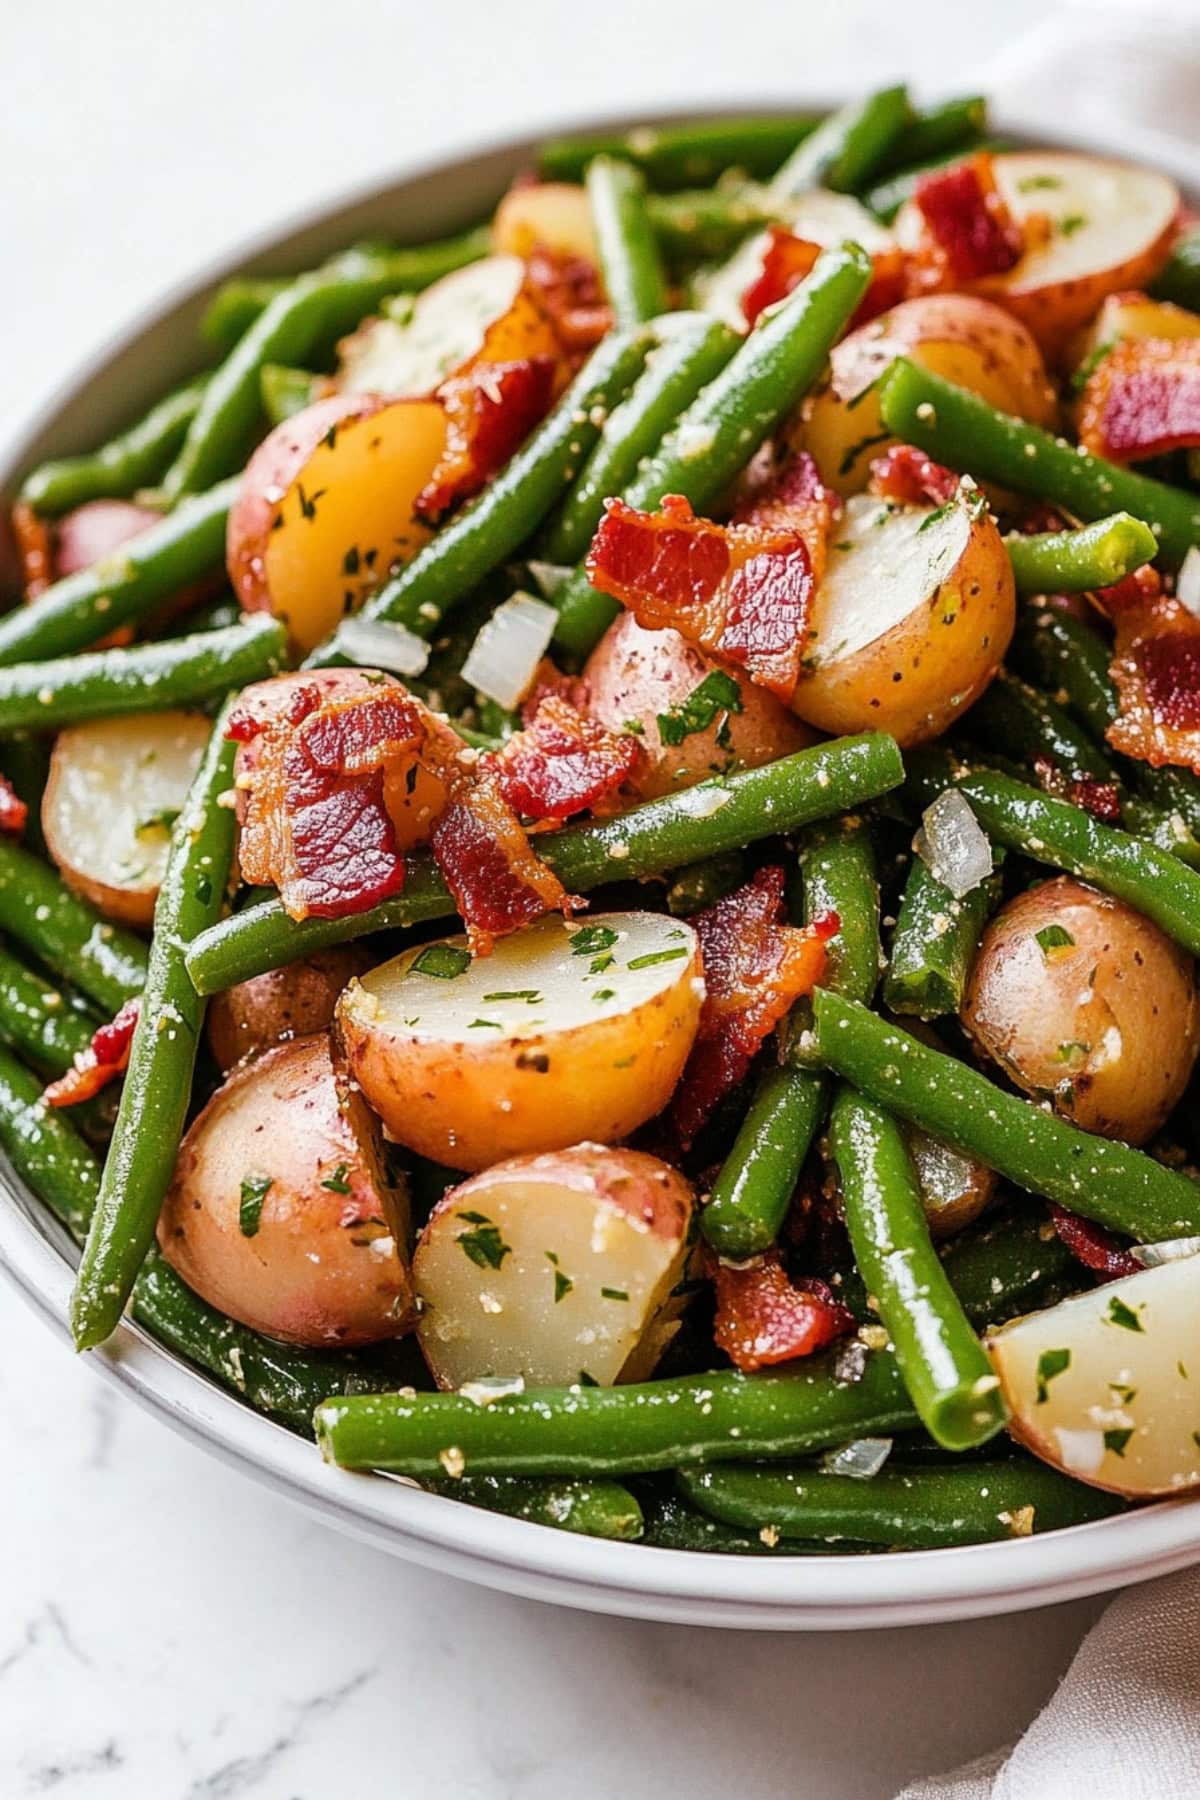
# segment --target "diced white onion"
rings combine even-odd
[[[1131,1246],[1131,1253],[1134,1259],[1144,1267],[1154,1267],[1200,1254],[1200,1237],[1190,1236],[1148,1244],[1135,1244]]]
[[[993,867],[992,849],[967,800],[957,789],[946,789],[924,812],[922,827],[914,837],[913,847],[934,876],[956,898],[961,898],[976,888],[991,875]]]
[[[863,1437],[825,1453],[821,1460],[821,1468],[826,1473],[866,1480],[878,1474],[890,1456],[894,1441],[889,1437]]]
[[[430,648],[426,642],[401,624],[356,618],[350,618],[344,621],[338,632],[338,648],[358,666],[383,669],[403,676],[417,676],[423,672],[429,660]]]
[[[1178,573],[1176,591],[1179,600],[1195,617],[1200,617],[1200,547],[1193,545],[1188,550]]]
[[[467,683],[506,709],[513,709],[531,688],[538,665],[549,645],[558,618],[555,608],[527,594],[517,593],[499,607],[479,632],[460,672]]]
[[[524,1378],[518,1375],[513,1377],[485,1376],[463,1384],[457,1390],[458,1394],[480,1406],[488,1406],[500,1400],[521,1395],[525,1390]]]
[[[530,559],[525,566],[541,598],[547,601],[552,601],[559,590],[575,571],[574,566]]]

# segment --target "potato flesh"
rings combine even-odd
[[[92,722],[62,730],[56,740],[42,806],[43,827],[50,853],[69,884],[94,902],[106,915],[124,923],[149,924],[167,861],[173,820],[182,807],[211,731],[209,721],[199,714],[171,710]]]
[[[856,199],[827,190],[815,189],[793,201],[780,203],[780,223],[798,238],[827,248],[852,239],[871,255],[895,249],[895,241],[890,232]],[[742,333],[748,329],[742,298],[761,272],[764,255],[771,242],[770,233],[764,230],[752,233],[724,263],[710,275],[698,274],[693,283],[696,305]]]
[[[859,495],[848,502],[814,600],[809,639],[792,703],[793,710],[812,725],[836,734],[875,729],[891,732],[905,748],[941,734],[988,684],[1008,647],[1015,619],[1015,593],[1011,565],[1001,537],[978,492],[964,484],[953,501],[940,509],[908,507]]]
[[[1083,154],[1035,152],[1005,153],[994,158],[993,168],[999,193],[1017,219],[1043,213],[1051,220],[1051,234],[1045,243],[1028,251],[1002,285],[1016,292],[1072,281],[1127,265],[1173,223],[1179,201],[1173,182],[1152,170]]]
[[[579,256],[595,263],[597,254],[590,204],[585,188],[578,184],[550,182],[513,188],[501,201],[493,221],[493,241],[497,252],[527,259],[535,249],[542,247],[566,256]]]
[[[1200,1263],[1191,1257],[1142,1271],[1018,1320],[990,1335],[988,1348],[1012,1414],[1010,1428],[1014,1436],[1040,1457],[1084,1483],[1134,1497],[1169,1495],[1200,1485],[1200,1308]]]
[[[338,1007],[338,1026],[353,1075],[395,1139],[433,1159],[461,1169],[481,1168],[505,1156],[567,1146],[587,1138],[610,1143],[626,1136],[667,1104],[694,1040],[703,993],[697,940],[691,928],[663,914],[621,913],[571,923],[550,915],[507,937],[453,978],[439,978],[413,966],[430,956],[431,946],[404,953],[349,986]],[[445,940],[451,953],[465,953],[466,939]]]
[[[531,1385],[566,1385],[583,1380],[609,1386],[638,1352],[683,1272],[691,1194],[679,1173],[645,1155],[586,1146],[492,1169],[446,1197],[423,1232],[414,1257],[419,1342],[440,1387],[454,1387],[486,1377],[521,1377]],[[590,1156],[596,1160],[599,1179],[581,1180],[578,1165]],[[604,1171],[616,1171],[618,1199]]]
[[[346,418],[315,448],[280,500],[261,551],[270,610],[285,623],[298,649],[312,650],[385,579],[389,569],[407,562],[430,536],[429,528],[414,516],[414,503],[440,458],[445,440],[445,415],[435,402],[397,401],[361,417]]]
[[[415,298],[408,319],[385,315],[371,320],[341,344],[338,383],[340,391],[426,398],[450,376],[484,354],[491,360],[510,360],[520,356],[545,353],[554,346],[549,327],[531,300],[522,293],[526,268],[517,256],[494,256],[453,272]]]

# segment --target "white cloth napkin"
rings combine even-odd
[[[926,1779],[904,1789],[896,1800],[1196,1800],[1200,1795],[1200,1568],[1124,1591],[1114,1600],[1085,1639],[1054,1697],[1018,1742],[945,1776]]]

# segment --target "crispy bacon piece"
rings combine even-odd
[[[8,778],[0,774],[0,834],[17,837],[21,835],[25,828],[28,816],[28,807],[16,792]]]
[[[472,753],[462,746],[452,755],[445,754],[440,740],[431,740],[426,749],[448,794],[446,806],[434,824],[431,841],[433,854],[466,925],[473,953],[487,954],[495,937],[512,931],[553,909],[568,914],[585,903],[567,894],[553,872],[535,854],[516,814],[503,792],[496,758]]]
[[[897,444],[870,463],[869,490],[878,496],[908,505],[944,505],[954,497],[959,485],[958,474],[933,461],[923,452],[911,445]]]
[[[53,547],[50,525],[27,502],[19,502],[10,509],[11,529],[21,571],[22,591],[26,601],[34,599],[53,582]]]
[[[561,672],[549,657],[543,657],[536,668],[532,685],[520,708],[520,715],[525,726],[530,724],[544,699],[553,696],[563,700],[578,711],[587,714],[591,701],[590,685],[586,678]]]
[[[1136,461],[1200,445],[1200,339],[1146,339],[1124,339],[1102,358],[1086,382],[1080,406],[1079,442],[1093,453],[1118,462]]]
[[[402,757],[412,761],[426,738],[425,709],[397,684],[367,695],[317,706],[296,721],[286,716],[268,727],[255,746],[258,752],[239,848],[243,876],[250,882],[276,885],[291,917],[340,917],[368,909],[403,887],[404,862],[385,800],[385,769]],[[306,703],[306,689],[301,687],[293,711]]]
[[[1012,270],[1026,249],[1024,233],[997,190],[991,154],[982,152],[953,165],[932,171],[919,179],[914,190],[914,203],[923,223],[925,243],[916,261],[924,266],[918,277],[919,286],[961,286]]]
[[[816,581],[812,553],[802,530],[759,524],[718,525],[696,517],[686,499],[667,495],[658,514],[640,512],[618,499],[606,501],[605,515],[593,539],[586,565],[591,584],[625,604],[642,626],[652,630],[673,627],[694,644],[745,673],[787,703],[796,686]]]
[[[773,1249],[742,1263],[731,1263],[710,1256],[709,1267],[716,1293],[714,1340],[739,1370],[750,1372],[810,1354],[854,1329],[854,1316],[836,1299],[826,1283],[812,1277],[793,1284],[786,1272],[780,1250]]]
[[[585,354],[597,345],[612,326],[612,312],[606,301],[598,269],[588,258],[556,251],[546,245],[537,245],[526,258],[528,279],[543,310],[549,317],[565,350],[575,355]]]
[[[682,1142],[689,1145],[717,1102],[743,1078],[762,1043],[800,995],[810,992],[824,974],[827,942],[840,928],[836,914],[828,914],[805,930],[782,924],[784,872],[778,865],[761,868],[751,881],[698,914],[691,922],[700,936],[706,991],[696,1042],[675,1093],[672,1112]]]
[[[1120,697],[1120,716],[1107,730],[1107,740],[1122,753],[1157,766],[1179,763],[1200,772],[1200,620],[1175,598],[1164,593],[1158,573],[1147,567],[1095,595],[1114,622],[1115,636],[1111,673]]]
[[[748,324],[753,326],[763,311],[790,295],[811,271],[823,247],[776,225],[769,227],[760,270],[741,297],[741,308]],[[873,276],[867,291],[851,319],[847,329],[853,329],[896,304],[904,297],[904,266],[899,248],[876,253],[873,259]]]
[[[635,736],[613,732],[557,695],[544,696],[524,730],[511,736],[497,756],[499,786],[504,797],[515,811],[535,819],[560,820],[596,806],[613,796],[632,773],[641,753]]]
[[[112,1021],[97,1028],[87,1050],[77,1055],[71,1069],[44,1089],[43,1098],[50,1106],[57,1108],[75,1105],[92,1098],[127,1069],[141,1002],[135,997],[125,1002]]]
[[[448,379],[437,392],[448,419],[445,448],[414,506],[419,516],[433,521],[454,502],[475,494],[502,467],[548,410],[554,393],[557,365],[552,356],[535,356],[513,361],[473,364],[464,374]]]
[[[1142,1265],[1103,1228],[1050,1201],[1050,1213],[1057,1235],[1076,1258],[1088,1268],[1109,1280],[1122,1278],[1140,1272]]]
[[[1042,754],[1032,758],[1032,769],[1042,789],[1052,796],[1066,799],[1107,823],[1119,824],[1121,819],[1121,803],[1119,791],[1113,782],[1091,777],[1066,778],[1054,757]]]

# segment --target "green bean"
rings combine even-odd
[[[1200,309],[1200,230],[1192,229],[1177,238],[1165,267],[1150,285],[1149,291],[1154,298],[1168,301],[1193,310]]]
[[[63,994],[26,967],[7,947],[0,943],[0,1040],[44,1075],[59,1076],[71,1067],[75,1056],[87,1052],[97,1022],[64,1000]]]
[[[1050,759],[1056,772],[1072,780],[1099,780],[1120,787],[1121,782],[1111,755],[1051,697],[1002,669],[964,720],[964,729],[973,740],[1031,764],[1038,757]]]
[[[94,499],[127,497],[158,480],[178,449],[201,402],[207,381],[204,377],[178,389],[156,404],[144,417],[93,452],[45,462],[30,472],[22,485],[18,498],[43,516],[56,516]]]
[[[122,625],[139,623],[163,600],[220,567],[224,560],[227,515],[238,491],[239,481],[229,480],[193,500],[127,544],[117,554],[54,583],[29,604],[0,617],[0,666],[73,653],[95,643]]]
[[[703,260],[726,258],[751,231],[770,225],[780,209],[770,203],[760,187],[748,185],[692,190],[669,195],[651,194],[646,199],[647,211],[661,252],[672,265],[693,265]]]
[[[779,307],[765,314],[720,373],[702,390],[623,492],[629,505],[653,510],[667,494],[680,494],[699,509],[724,489],[812,384],[870,280],[871,260],[855,245],[823,252],[807,280]],[[582,569],[554,597],[560,614],[555,640],[574,656],[585,657],[620,610],[614,600],[594,590]]]
[[[426,1483],[432,1491],[467,1504],[574,1533],[623,1542],[638,1541],[644,1534],[643,1510],[630,1490],[616,1481],[540,1481],[501,1475],[485,1475]]]
[[[103,1014],[113,1015],[126,1001],[141,992],[146,978],[147,952],[141,937],[108,922],[89,904],[69,891],[48,864],[13,842],[0,837],[0,928],[34,954],[40,963],[94,1001]]]
[[[246,684],[274,675],[286,666],[287,640],[283,623],[267,614],[253,614],[231,627],[124,649],[119,648],[0,668],[0,737],[35,726],[51,728],[163,708],[194,706]]]
[[[877,391],[883,423],[890,432],[950,466],[1060,506],[1083,521],[1102,519],[1117,507],[1150,525],[1163,558],[1178,566],[1193,543],[1200,542],[1200,497],[1107,461],[989,405],[986,401],[900,357],[883,374]]]
[[[928,1020],[959,1011],[982,928],[1000,900],[1000,882],[994,876],[957,899],[931,872],[921,857],[914,855],[908,872],[883,987],[883,1002],[891,1012],[912,1015]]]
[[[1104,824],[1082,809],[995,771],[962,769],[943,750],[930,746],[910,756],[906,794],[921,809],[951,785],[967,798],[980,825],[993,839],[1055,869],[1064,869],[1125,901],[1149,917],[1191,954],[1200,955],[1200,877],[1176,858],[1146,840]]]
[[[0,748],[0,763],[5,778],[29,811],[23,835],[26,846],[41,855],[47,854],[41,822],[41,806],[49,771],[50,745],[47,737],[34,733],[25,733],[9,738]]]
[[[359,617],[398,621],[422,637],[432,637],[445,615],[532,535],[575,475],[596,442],[606,417],[639,374],[654,339],[647,327],[612,332],[604,339],[540,427],[476,499],[437,533],[397,575],[365,603]],[[309,659],[308,667],[340,658],[336,635]]]
[[[744,1120],[717,1177],[700,1222],[705,1239],[723,1256],[747,1257],[774,1243],[825,1109],[828,1088],[820,1072],[772,1064],[761,1073]],[[879,892],[870,833],[860,818],[850,816],[808,832],[801,849],[804,919],[810,925],[820,914],[837,913],[840,929],[829,945],[827,978],[841,990],[867,1001],[873,993],[879,972]],[[793,1010],[797,1025],[807,1014],[802,1004]]]
[[[261,412],[260,372],[264,363],[293,363],[307,359],[318,346],[352,329],[389,294],[420,287],[488,252],[489,235],[479,230],[445,244],[412,249],[351,254],[324,269],[297,278],[272,297],[211,378],[176,459],[164,477],[162,487],[169,501],[204,489],[236,468],[245,454]]]
[[[844,1085],[834,1098],[830,1120],[831,1151],[839,1171],[845,1220],[857,1266],[886,1328],[910,1398],[929,1434],[947,1450],[962,1451],[987,1441],[1004,1427],[1006,1410],[991,1363],[969,1323],[930,1238],[921,1193],[902,1130],[886,1112]]]
[[[819,988],[814,996],[816,1051],[823,1063],[875,1102],[1017,1183],[1107,1227],[1149,1242],[1190,1233],[1200,1228],[1200,1184],[1120,1142],[1098,1138],[1041,1109],[1037,1104],[1002,1090],[984,1076],[945,1053],[933,1050],[857,1003]]]
[[[1114,584],[1155,557],[1158,545],[1150,527],[1127,512],[1118,512],[1077,529],[1035,534],[1010,534],[1005,540],[1018,591],[1031,594],[1083,592]]]
[[[842,1540],[833,1543],[816,1540],[782,1539],[773,1531],[749,1534],[711,1518],[689,1505],[677,1492],[655,1496],[645,1514],[643,1542],[657,1548],[671,1550],[700,1551],[711,1554],[765,1556],[799,1556],[867,1553],[871,1547]]]
[[[768,193],[774,201],[796,197],[818,186],[849,193],[868,184],[898,141],[911,117],[906,87],[898,86],[875,92],[861,100],[852,101],[827,117],[818,128],[800,143],[768,183]]]
[[[612,880],[637,880],[740,848],[765,835],[788,831],[863,803],[898,784],[903,768],[895,741],[882,733],[829,741],[755,769],[646,802],[617,817],[564,828],[538,839],[538,852],[569,890],[586,891]],[[404,893],[363,913],[336,920],[309,918],[297,924],[274,899],[232,916],[200,936],[188,951],[188,969],[199,993],[208,994],[332,944],[380,930],[403,927],[454,913],[453,901],[432,860],[418,854],[407,859]],[[706,811],[714,791],[728,796],[716,811]]]
[[[825,1474],[806,1467],[680,1470],[677,1480],[683,1497],[723,1522],[744,1530],[773,1530],[784,1537],[864,1540],[893,1548],[932,1549],[1003,1540],[1089,1522],[1123,1510],[1126,1503],[1115,1496],[1084,1485],[1028,1457],[1016,1460],[886,1468],[868,1480]]]
[[[318,1407],[315,1421],[318,1440],[327,1459],[347,1468],[377,1468],[418,1477],[440,1477],[457,1450],[468,1474],[610,1476],[677,1468],[680,1464],[808,1454],[862,1435],[910,1428],[917,1423],[893,1358],[885,1352],[868,1352],[859,1380],[839,1380],[836,1355],[809,1358],[786,1371],[749,1375],[727,1370],[623,1386],[532,1389],[483,1407],[455,1393],[392,1394],[331,1399]]]
[[[709,185],[725,170],[734,167],[753,177],[769,177],[820,121],[814,116],[792,115],[781,117],[736,118],[654,127],[638,127],[621,134],[553,139],[543,144],[538,156],[542,178],[563,181],[580,181],[589,163],[598,155],[619,156],[642,170],[653,187],[664,189]]]
[[[395,1386],[395,1376],[349,1355],[305,1351],[271,1340],[237,1324],[208,1305],[186,1286],[155,1249],[151,1249],[133,1286],[132,1316],[154,1337],[247,1399],[255,1408],[280,1418],[294,1429],[311,1436],[313,1408],[333,1390]],[[99,1163],[65,1114],[44,1106],[39,1082],[12,1057],[0,1049],[0,1142],[18,1173],[78,1242],[83,1240],[94,1212],[101,1176]]]
[[[231,785],[235,744],[224,735],[228,704],[219,716],[182,811],[173,828],[170,855],[156,903],[148,970],[112,1141],[72,1298],[71,1315],[76,1347],[85,1350],[103,1341],[114,1330],[151,1241],[162,1201],[173,1172],[189,1097],[204,1008],[188,977],[183,958],[188,942],[222,914],[233,857],[236,818],[222,800]]]
[[[725,325],[700,313],[673,314],[655,323],[658,342],[648,355],[646,368],[626,397],[615,407],[557,516],[549,523],[538,548],[543,559],[554,564],[575,564],[584,556],[602,516],[605,500],[626,488],[635,477],[642,459],[654,451],[672,424],[729,361],[740,341]]]
[[[876,173],[881,176],[953,154],[961,156],[970,147],[974,147],[987,126],[987,102],[984,96],[955,97],[918,112],[903,125],[894,140],[890,151],[882,160]]]
[[[944,1268],[965,1314],[976,1328],[996,1325],[1076,1291],[1086,1278],[1077,1260],[1053,1228],[1042,1203],[1020,1195],[998,1211],[991,1211],[948,1241],[940,1250]]]
[[[646,207],[646,178],[629,163],[601,155],[588,166],[586,184],[604,288],[617,325],[629,326],[644,323],[663,311],[666,305],[666,282],[659,249]]]
[[[666,894],[666,909],[676,917],[689,917],[710,906],[742,884],[746,873],[744,859],[739,851],[731,851],[685,867],[672,875]]]
[[[1028,607],[1020,611],[1009,659],[1015,668],[1033,682],[1060,692],[1066,704],[1076,712],[1096,737],[1103,740],[1108,727],[1119,717],[1119,699],[1109,672],[1110,651],[1098,634],[1087,625],[1056,609]],[[1168,813],[1176,813],[1193,833],[1200,832],[1200,782],[1192,771],[1182,768],[1154,768],[1133,758],[1125,765],[1127,774],[1143,796]]]
[[[316,396],[318,378],[308,370],[274,363],[266,363],[260,371],[260,388],[262,409],[269,423],[273,427],[285,421],[312,403]]]
[[[279,292],[287,285],[287,278],[235,276],[222,283],[210,299],[200,322],[200,333],[208,343],[226,355],[231,350]]]

